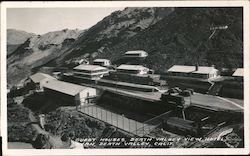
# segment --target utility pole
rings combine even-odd
[[[197,57],[196,64],[197,67],[199,64],[199,57],[200,53],[199,55],[198,52],[202,45],[206,42],[210,40],[215,36],[216,32],[220,30],[224,30],[228,29],[228,26],[226,25],[224,26],[222,26],[210,27],[210,29],[212,32],[209,36],[207,40],[205,41],[200,41],[198,45],[195,50],[195,53]]]

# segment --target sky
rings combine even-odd
[[[122,10],[125,8],[120,8],[116,7],[112,8],[90,8],[7,8],[7,29],[14,29],[23,30],[27,32],[38,34],[42,34],[53,31],[61,30],[66,28],[71,29],[87,29],[94,25],[105,17],[109,15],[113,12],[118,10]]]

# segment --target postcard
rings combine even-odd
[[[3,145],[3,155],[146,155],[235,154],[249,154],[249,1],[243,1],[95,1],[73,2],[43,2],[1,2],[1,133]]]

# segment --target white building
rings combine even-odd
[[[233,74],[234,77],[243,77],[244,75],[244,69],[242,68],[237,68]]]
[[[37,91],[43,91],[43,87],[45,83],[46,83],[50,81],[55,80],[57,79],[47,74],[41,73],[37,73],[29,77],[32,83],[34,84]]]
[[[80,59],[78,60],[77,61],[76,59],[75,64],[80,64],[78,65],[83,64],[89,64],[89,61],[85,59]]]
[[[62,72],[54,72],[52,73],[53,77],[55,77],[56,79],[60,79],[60,78],[62,74]]]
[[[148,53],[142,50],[135,50],[133,51],[129,51],[125,52],[125,57],[142,58],[144,58],[148,56]]]
[[[79,105],[83,105],[84,103],[88,103],[90,99],[96,96],[96,89],[88,87],[85,87],[83,86],[70,83],[56,80],[52,81],[50,81],[44,84],[44,90],[47,95],[52,98],[61,100],[65,102],[69,105],[74,105],[72,106]]]
[[[94,65],[106,66],[110,66],[111,64],[110,60],[106,59],[95,59],[93,62]]]
[[[95,65],[80,65],[78,66],[73,69],[74,71],[73,70],[73,74],[75,77],[84,78],[85,78],[93,80],[97,80],[101,78],[105,75],[108,75],[109,72],[107,68],[101,66]]]
[[[117,67],[117,72],[131,74],[142,74],[140,75],[144,74],[147,74],[149,72],[149,68],[143,67],[145,66],[137,65],[119,65],[121,66]]]
[[[205,79],[216,78],[218,75],[219,77],[219,71],[213,67],[199,66],[190,66],[178,65],[174,65],[167,71],[169,76],[181,76],[186,77],[201,78]]]
[[[235,72],[234,72],[232,76],[236,78],[238,80],[243,80],[244,74],[244,69],[242,68],[237,68]]]

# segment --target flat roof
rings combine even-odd
[[[74,68],[74,69],[81,70],[95,71],[96,70],[103,70],[107,69],[107,68],[97,65],[91,65],[84,64],[80,65]]]
[[[242,68],[237,68],[235,72],[234,71],[233,76],[242,77],[244,76],[244,69]]]
[[[56,80],[52,80],[54,81],[50,81],[47,83],[45,83],[44,88],[46,88],[56,91],[69,95],[74,96],[76,95],[82,91],[86,89],[90,89],[89,87],[85,87],[83,86],[70,83]]]
[[[134,50],[132,51],[128,51],[124,53],[127,54],[133,54],[144,53],[148,53],[142,50]]]
[[[94,62],[101,62],[110,61],[108,59],[95,59]]]
[[[30,76],[30,79],[35,83],[37,83],[45,79],[48,79],[55,80],[57,79],[47,74],[41,73],[37,73],[35,74]]]
[[[121,66],[117,67],[117,69],[128,70],[142,70],[146,68],[147,69],[149,69],[145,67],[140,65],[128,65],[122,64],[124,65],[119,65]]]
[[[127,86],[140,88],[147,89],[154,89],[158,90],[160,89],[154,86],[146,85],[131,83],[119,81],[118,82],[110,80],[100,79],[102,80],[97,81],[100,82],[104,82],[118,85]]]
[[[168,72],[174,72],[187,73],[191,73],[204,74],[208,74],[215,70],[218,71],[218,70],[213,67],[201,66],[199,66],[197,71],[195,70],[196,66],[191,66],[179,65],[176,65],[172,66],[169,70],[168,68]]]

